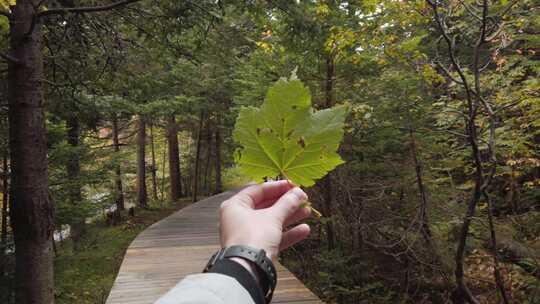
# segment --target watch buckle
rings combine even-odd
[[[224,249],[226,248],[221,248],[221,249],[214,254],[213,254],[211,258],[207,264],[204,270],[204,272],[207,272],[218,260],[222,258],[226,250]]]

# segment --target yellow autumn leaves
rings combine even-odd
[[[10,6],[14,6],[16,4],[16,0],[0,0],[0,6],[2,10],[6,11],[10,11]]]

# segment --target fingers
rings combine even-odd
[[[288,218],[294,215],[294,214],[299,208],[302,202],[307,200],[307,196],[304,191],[297,187],[290,190],[279,198],[276,202],[271,208],[271,213],[272,211],[281,223],[285,223]]]
[[[275,204],[278,198],[274,198],[276,199],[268,200],[264,201],[257,204],[255,208],[256,209],[265,209],[270,207]]]
[[[293,215],[286,219],[284,224],[283,227],[287,227],[291,225],[295,224],[311,216],[311,209],[307,208],[303,207],[305,208],[300,208],[295,211]]]
[[[280,244],[280,251],[285,249],[305,239],[309,236],[310,232],[310,228],[309,225],[305,224],[301,224],[289,230],[284,233]]]
[[[251,208],[255,208],[258,204],[270,201],[270,202],[274,201],[294,186],[287,180],[282,180],[278,181],[266,182],[262,184],[251,185],[242,190],[230,199],[229,198],[229,202],[237,202],[245,204]]]

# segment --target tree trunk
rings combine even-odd
[[[182,195],[181,175],[180,168],[180,164],[179,151],[176,121],[174,114],[168,118],[167,132],[169,164],[169,168],[171,199],[173,202],[178,200]]]
[[[166,163],[166,161],[167,151],[164,147],[162,155],[162,165],[163,163],[162,170],[161,183],[160,187],[160,191],[161,199],[164,200],[165,179]]]
[[[137,146],[137,196],[138,206],[142,208],[148,208],[147,198],[146,177],[145,147],[146,143],[146,128],[144,119],[141,115],[138,120]]]
[[[66,164],[68,191],[69,203],[76,209],[82,201],[82,195],[80,183],[80,157],[78,149],[80,146],[80,125],[78,119],[75,117],[70,117],[67,121],[67,141],[72,150],[69,156],[69,159]],[[70,226],[71,235],[73,242],[73,248],[78,251],[80,242],[85,232],[85,220],[84,216],[75,216],[71,219]]]
[[[194,141],[190,140],[187,142],[186,153],[187,156],[186,161],[186,168],[185,180],[184,185],[189,185],[184,188],[185,194],[185,196],[192,196],[193,192],[192,193],[193,184],[194,164],[192,157],[191,158],[193,147],[193,142]],[[190,135],[190,139],[192,138],[193,134],[192,132]]]
[[[56,247],[56,243],[54,239],[54,238],[50,241],[52,242],[52,246],[54,255],[54,257],[58,257],[58,252]]]
[[[216,125],[215,136],[215,175],[216,173],[215,180],[215,187],[214,194],[221,193],[223,190],[221,172],[221,136],[219,127],[219,123],[217,127]]]
[[[421,231],[423,236],[425,240],[430,246],[433,245],[432,240],[432,234],[428,223],[427,208],[428,203],[426,190],[423,182],[422,165],[418,159],[417,150],[416,140],[412,129],[410,126],[409,131],[409,135],[411,150],[411,155],[415,169],[416,179],[418,189],[420,194],[421,200],[420,211]]]
[[[194,173],[193,179],[192,200],[194,202],[196,202],[198,197],[199,179],[200,178],[199,174],[201,147],[202,137],[203,125],[204,117],[204,113],[201,111],[199,119],[199,125],[197,139],[197,144],[196,153]]]
[[[209,119],[207,122],[207,126],[206,131],[207,129],[206,140],[206,160],[204,173],[204,177],[203,188],[206,194],[210,194],[210,185],[209,187],[211,171],[210,168],[212,152],[212,133],[210,125],[211,123]]]
[[[115,201],[117,211],[118,209],[118,214],[125,209],[125,208],[122,179],[120,163],[118,161],[118,157],[120,150],[119,134],[118,121],[117,116],[115,115],[112,122],[112,134],[113,140],[114,152],[117,157],[115,161],[116,162],[115,167],[115,176],[116,196]]]
[[[19,1],[12,9],[10,24],[10,53],[18,62],[10,62],[8,69],[9,122],[11,163],[11,196],[10,217],[13,229],[16,252],[15,259],[15,302],[19,304],[43,303],[49,304],[54,302],[53,287],[52,239],[54,228],[54,205],[48,191],[48,178],[46,132],[41,85],[43,77],[43,61],[41,52],[42,34],[40,21],[33,18],[39,1]]]
[[[509,206],[509,210],[511,210],[514,215],[518,214],[519,189],[519,185],[518,184],[516,171],[514,166],[511,166],[511,172],[509,184],[509,192],[506,197],[506,200]]]
[[[0,281],[5,273],[5,252],[7,245],[7,241],[8,233],[7,231],[8,227],[7,223],[8,203],[9,196],[8,193],[9,189],[8,180],[9,175],[8,160],[7,154],[3,154],[2,177],[2,206],[1,229],[0,257],[1,258],[0,265]]]
[[[322,179],[322,186],[324,205],[323,204],[324,209],[324,213],[327,217],[331,217],[332,213],[331,207],[332,203],[332,186],[331,173],[328,173],[328,175]],[[327,244],[329,252],[335,248],[335,236],[333,224],[332,220],[328,220],[325,225],[326,234],[327,238]]]
[[[423,181],[423,173],[422,164],[418,157],[417,145],[413,130],[411,126],[409,126],[409,134],[411,149],[411,155],[415,169],[416,179],[418,189],[421,198],[420,213],[420,217],[421,233],[427,245],[431,251],[433,260],[429,262],[442,267],[441,268],[441,276],[450,283],[447,273],[447,270],[439,253],[439,251],[433,239],[431,230],[429,224],[428,213],[427,215],[428,204],[427,191]]]
[[[334,104],[333,100],[333,96],[334,74],[335,70],[333,58],[331,54],[328,54],[326,62],[326,69],[325,92],[325,103],[324,108],[331,108]],[[324,202],[323,203],[323,211],[326,216],[331,216],[332,211],[331,208],[333,198],[332,193],[332,185],[331,174],[329,173],[322,181],[322,189]],[[335,247],[335,236],[333,224],[332,220],[328,220],[325,226],[327,238],[328,250],[333,250]]]
[[[155,146],[154,139],[153,126],[154,125],[150,124],[150,130],[151,150],[151,154],[152,172],[151,170],[152,184],[153,198],[154,200],[158,200],[157,191],[157,178],[156,173],[157,175],[157,169],[155,153]]]

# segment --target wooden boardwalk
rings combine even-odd
[[[188,274],[200,273],[209,258],[219,247],[218,222],[218,214],[220,203],[235,193],[229,191],[198,202],[179,211],[149,227],[138,236],[128,248],[117,277],[107,300],[106,304],[151,304]],[[296,277],[280,264],[276,263],[279,278],[277,288],[272,303],[287,303],[302,304],[323,303],[296,278]]]

